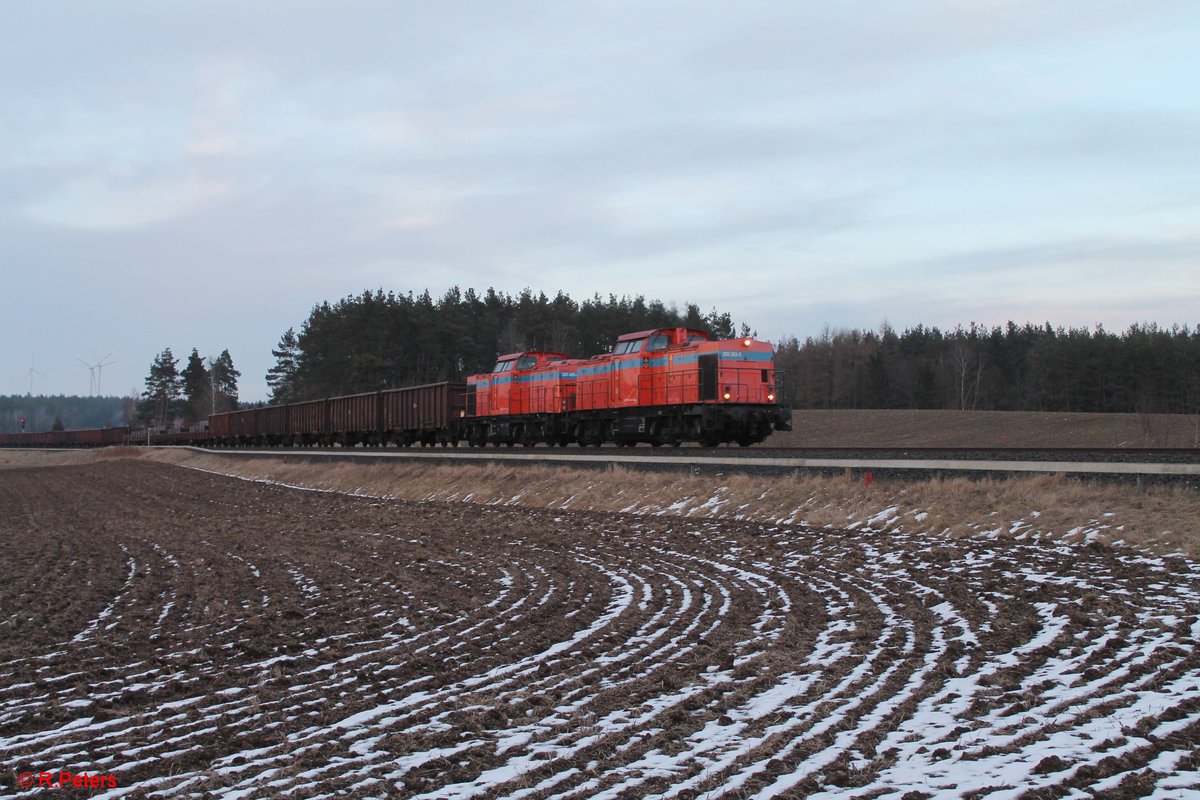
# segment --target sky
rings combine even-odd
[[[288,327],[299,329],[314,305],[374,289],[442,295],[449,287],[630,296],[719,309],[771,341],[830,329],[1025,323],[1122,330],[1134,323],[1200,325],[1200,4],[1192,0],[842,0],[463,2],[256,0],[58,2],[7,2],[0,11],[0,394],[90,394],[96,369],[103,395],[139,394],[156,353],[233,355],[243,400],[265,400],[272,350]]]

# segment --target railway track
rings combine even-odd
[[[760,460],[777,459],[896,460],[1018,462],[1124,463],[1129,464],[1200,464],[1200,448],[1037,448],[897,447],[847,447],[787,448],[758,446],[746,448],[735,447],[587,447],[461,447],[357,448],[326,447],[222,448],[210,452],[302,453],[373,454],[443,454],[449,457],[457,453],[492,454],[529,454],[553,457],[610,460],[615,456],[634,458],[674,458],[683,461],[706,458]]]
[[[321,461],[344,459],[387,462],[406,459],[471,464],[494,462],[605,468],[620,466],[632,469],[670,470],[687,469],[696,474],[734,472],[752,473],[825,472],[871,473],[875,478],[902,477],[909,479],[959,475],[1068,474],[1104,480],[1200,484],[1200,450],[1045,449],[999,450],[944,448],[847,448],[843,449],[747,448],[493,448],[434,448],[351,448],[195,449],[200,452],[237,457],[282,457]]]
[[[700,455],[724,458],[768,459],[815,459],[940,460],[1042,462],[1200,464],[1200,448],[1052,448],[860,447],[785,448],[760,446],[747,448],[733,447],[712,448],[694,447],[666,448],[637,447],[633,448],[610,447],[596,448],[532,448],[535,452],[606,457],[616,453],[633,456],[669,456],[684,459]],[[529,452],[530,448],[517,448],[515,452]]]

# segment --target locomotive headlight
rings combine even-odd
[[[747,348],[751,346],[753,340],[750,338],[745,338],[742,342],[743,346]]]
[[[726,386],[723,393],[723,399],[727,401],[731,399],[731,394],[730,387]]]
[[[774,402],[775,398],[775,394],[773,392],[769,392],[767,396],[768,401],[770,402]]]

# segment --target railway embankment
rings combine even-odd
[[[1159,553],[1180,553],[1200,559],[1200,491],[1181,485],[1145,486],[1095,481],[1062,475],[967,478],[920,477],[909,480],[873,481],[861,474],[735,474],[643,471],[617,467],[601,470],[561,466],[486,464],[468,465],[399,461],[385,465],[347,461],[317,463],[301,458],[234,458],[170,448],[146,453],[144,457],[227,475],[306,488],[420,502],[446,502],[713,519],[737,519],[852,532],[879,531],[953,538],[977,536],[1000,539],[1135,546]]]
[[[1200,559],[1200,491],[1186,485],[1138,485],[1057,474],[968,477],[947,477],[912,471],[907,477],[876,480],[860,471],[792,473],[722,473],[718,471],[651,471],[618,467],[602,470],[572,466],[484,463],[450,464],[392,459],[385,465],[340,459],[331,464],[295,456],[231,457],[178,449],[147,451],[121,448],[95,451],[10,451],[0,453],[0,468],[34,465],[52,466],[118,458],[146,458],[237,477],[325,491],[426,502],[464,503],[709,519],[737,519],[851,532],[881,531],[946,538],[979,537],[1033,541],[1128,545],[1159,553],[1178,553]]]

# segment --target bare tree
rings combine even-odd
[[[953,383],[956,407],[960,410],[974,410],[977,404],[983,372],[983,361],[966,342],[959,340],[954,343],[949,353],[949,369]]]

